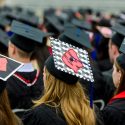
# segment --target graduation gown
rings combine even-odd
[[[37,107],[31,111],[30,111],[26,114],[24,116],[22,120],[23,120],[23,124],[26,125],[67,125],[65,120],[64,118],[59,116],[60,115],[57,115],[55,108],[50,107],[44,104],[41,105]]]
[[[94,76],[94,81],[93,86],[94,90],[93,95],[93,99],[95,103],[98,107],[99,108],[102,110],[109,101],[113,96],[114,91],[114,87],[113,83],[108,83],[110,82],[106,80],[107,77],[106,76],[104,77],[101,71],[100,71],[98,66],[96,62],[95,61],[92,65],[93,72]],[[81,84],[82,84],[85,89],[88,96],[90,95],[90,89],[91,85],[90,87],[91,83],[90,82],[83,80],[85,79],[81,79],[79,80]]]
[[[22,68],[11,77],[7,80],[7,89],[10,102],[12,110],[13,109],[28,109],[32,107],[33,105],[32,101],[39,98],[41,96],[43,89],[43,84],[42,77],[38,71],[34,70],[33,66],[31,65],[33,64],[25,64]]]
[[[26,113],[25,114],[22,120],[24,124],[25,125],[67,125],[66,121],[64,117],[61,112],[56,111],[55,108],[50,107],[44,104],[41,105],[30,111]],[[104,125],[103,122],[102,114],[101,113],[97,107],[95,105],[95,109],[94,107],[96,114],[96,125]]]
[[[122,92],[112,98],[108,105],[106,106],[102,112],[103,117],[105,125],[125,125],[125,91]]]

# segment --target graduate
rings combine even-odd
[[[99,121],[94,111],[95,107],[94,109],[90,108],[90,104],[81,85],[78,81],[80,77],[90,82],[94,81],[87,50],[90,46],[87,42],[88,36],[85,32],[80,30],[81,29],[73,28],[68,28],[64,33],[59,36],[59,39],[51,38],[50,39],[52,47],[53,56],[50,56],[45,63],[43,75],[44,85],[44,94],[39,100],[35,101],[35,107],[30,111],[24,115],[23,120],[24,125],[77,125],[95,125],[97,121]],[[84,42],[80,40],[83,38]],[[83,45],[87,45],[87,47],[85,46]],[[101,122],[97,122],[100,123],[101,125]]]
[[[111,27],[114,32],[114,33],[110,40],[109,41],[108,45],[109,57],[111,63],[113,64],[118,56],[120,55],[120,53],[119,49],[125,36],[125,26],[116,23],[115,25]],[[111,97],[112,97],[115,90],[115,88],[113,83],[112,74],[113,70],[112,68],[104,72],[103,73],[104,78],[107,84],[110,86],[109,91],[109,95],[108,100],[109,98],[108,102],[109,101]]]
[[[33,105],[32,100],[40,97],[42,93],[43,85],[42,78],[39,70],[35,70],[32,63],[31,62],[31,57],[36,45],[36,43],[42,42],[42,32],[39,30],[28,25],[21,23],[17,21],[13,21],[11,31],[14,33],[10,40],[8,48],[8,56],[12,58],[25,64],[24,65],[21,69],[20,69],[9,79],[6,81],[10,84],[7,84],[7,89],[12,109],[28,109],[32,107]]]
[[[103,116],[105,125],[124,125],[125,123],[125,110],[124,106],[125,104],[125,48],[124,43],[125,45],[125,40],[124,40],[121,46],[121,49],[123,53],[118,56],[114,62],[113,69],[112,78],[113,76],[113,82],[116,89],[116,90],[113,97],[112,98],[102,112],[103,112]]]

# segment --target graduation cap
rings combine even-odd
[[[26,52],[32,52],[34,49],[36,44],[42,44],[43,40],[43,39],[47,34],[44,33],[40,30],[31,26],[27,25],[17,21],[13,21],[12,23],[12,27],[11,31],[15,34],[11,37],[11,42],[20,49]]]
[[[123,53],[125,54],[125,39],[124,39],[121,45],[119,50]]]
[[[8,48],[9,38],[7,34],[5,34],[7,33],[1,30],[0,31],[0,43],[6,47],[7,48]]]
[[[27,12],[27,11],[23,11],[25,12],[19,14],[19,20],[22,22],[35,27],[38,27],[39,23],[39,17],[35,15],[33,15]]]
[[[85,21],[76,19],[74,19],[70,22],[73,22],[71,23],[78,27],[82,29],[89,30],[89,31],[92,30],[92,25],[89,23]]]
[[[79,78],[83,78],[83,79],[88,81],[91,83],[95,82],[94,81],[93,75],[91,67],[89,58],[89,54],[87,50],[87,47],[90,47],[89,43],[88,34],[87,34],[79,29],[77,32],[78,29],[76,28],[69,28],[71,29],[67,29],[64,33],[59,36],[59,39],[56,39],[51,37],[50,39],[52,48],[53,56],[54,57],[50,57],[46,62],[46,67],[47,69],[52,75],[68,84],[76,84]],[[90,101],[90,105],[92,108],[93,102],[93,95],[92,91],[94,90],[91,87]],[[87,43],[88,41],[88,45]]]
[[[125,54],[123,53],[121,53],[116,59],[116,60],[120,67],[124,69],[125,71]]]
[[[89,36],[85,31],[78,28],[74,27],[70,25],[66,25],[68,26],[66,27],[65,28],[64,34],[63,32],[59,37],[59,39],[65,41],[69,43],[71,43],[76,46],[80,47],[84,48],[83,47],[88,49],[92,49],[92,48],[91,44],[89,40]]]
[[[57,78],[62,79],[60,80],[64,81],[69,84],[74,84],[76,83],[78,79],[74,77],[77,77],[85,79],[88,81],[94,82],[92,71],[90,65],[90,63],[88,53],[87,51],[81,48],[76,47],[63,41],[61,41],[58,39],[56,39],[50,38],[52,46],[54,61],[56,69],[64,72],[66,72],[62,74],[58,73],[56,74],[58,75]],[[70,74],[71,77],[70,78],[67,74],[67,78],[66,75],[67,73]],[[51,69],[50,67],[50,71],[54,69],[53,68]],[[57,70],[53,71],[56,72],[56,71]],[[51,67],[51,64],[50,65]]]
[[[5,28],[11,24],[11,21],[5,17],[1,16],[0,17],[0,28],[4,30],[5,30]]]
[[[3,12],[2,15],[11,21],[14,20],[19,20],[19,13],[15,11],[12,11],[8,12]]]
[[[17,70],[23,66],[23,63],[21,63],[12,59],[7,57],[0,54],[0,79],[4,81],[5,81],[14,74]]]
[[[122,42],[125,36],[125,26],[119,25],[121,24],[116,23],[112,28],[111,26],[112,30],[114,30],[116,32],[112,37],[111,39],[114,44],[117,45],[118,48],[120,48]]]
[[[86,44],[84,44],[83,39],[85,39],[89,36],[84,32],[81,33],[80,36],[77,36],[77,32],[75,35],[74,32],[76,31],[72,32],[70,30],[74,31],[71,29],[67,31],[58,38],[60,39],[55,39],[51,37],[50,39],[52,47],[54,61],[55,67],[52,66],[51,63],[48,65],[47,64],[48,69],[52,74],[54,70],[54,76],[56,73],[56,77],[69,84],[75,84],[77,81],[79,79],[75,77],[77,77],[85,79],[89,81],[94,82],[92,71],[90,65],[90,63],[88,53],[86,49],[83,49],[83,46],[86,46]],[[72,41],[70,40],[67,41],[66,37],[65,39],[65,35],[71,39],[72,39]],[[71,74],[70,75],[71,77],[67,76],[66,78],[66,74]],[[81,45],[81,47],[79,46],[80,45]],[[75,36],[76,34],[76,38]],[[58,72],[59,70],[59,74]],[[79,43],[79,45],[78,44]]]
[[[45,21],[44,22],[46,27],[49,33],[50,32],[57,34],[61,33],[64,29],[64,28],[60,22],[59,21],[57,17],[53,15],[49,15],[45,16]]]
[[[100,26],[107,27],[111,27],[111,23],[110,20],[106,19],[101,19],[98,23],[97,25]]]

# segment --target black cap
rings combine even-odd
[[[11,21],[14,20],[19,20],[19,13],[15,11],[12,11],[8,12],[3,12],[2,15]]]
[[[29,13],[26,11],[25,11],[19,14],[19,21],[20,21],[26,24],[36,27],[38,27],[39,23],[39,17],[35,15],[33,15]]]
[[[75,27],[69,27],[65,29],[64,33],[59,36],[59,39],[62,41],[64,41],[73,45],[76,46],[83,48],[84,47],[88,49],[92,49],[92,48],[91,44],[89,40],[89,36],[85,31]]]
[[[121,45],[119,50],[123,53],[125,54],[125,39],[124,39]]]
[[[6,34],[7,33],[1,30],[0,31],[0,44],[1,42],[4,46],[8,48],[9,38],[10,37]]]
[[[49,15],[45,16],[45,18],[44,23],[49,33],[50,32],[55,33],[55,34],[59,34],[64,31],[64,28],[57,17],[53,15]]]
[[[37,43],[41,43],[43,42],[43,38],[45,34],[42,34],[44,33],[40,30],[31,26],[27,25],[17,21],[13,21],[12,23],[12,27],[11,31],[14,33],[12,37],[11,38],[11,42],[20,49],[26,52],[32,52],[34,50],[35,46]]]
[[[104,18],[100,20],[97,25],[100,26],[107,27],[111,27],[111,23],[110,20],[106,19],[105,20]]]
[[[121,53],[116,59],[117,62],[121,68],[125,70],[125,54]]]
[[[71,21],[72,23],[73,24],[79,28],[91,31],[92,29],[92,25],[89,23],[83,20],[74,19]]]
[[[125,26],[123,26],[119,24],[115,24],[112,28],[112,31],[113,29],[116,33],[111,37],[113,38],[111,38],[113,43],[119,48],[120,48],[121,44],[122,43],[125,36]]]
[[[6,26],[10,26],[11,22],[10,20],[5,17],[1,16],[0,17],[0,28],[4,30],[5,30]]]

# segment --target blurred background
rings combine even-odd
[[[117,12],[121,10],[124,10],[125,8],[125,0],[5,0],[5,3],[8,5],[13,6],[21,6],[25,8],[27,8],[34,9],[38,11],[43,10],[46,8],[53,7],[59,7],[63,8],[76,7],[74,8],[81,7],[90,7],[95,9],[96,10],[102,10],[102,11],[104,10],[108,12],[115,12],[113,11]],[[0,0],[3,1],[4,1],[4,0]]]

